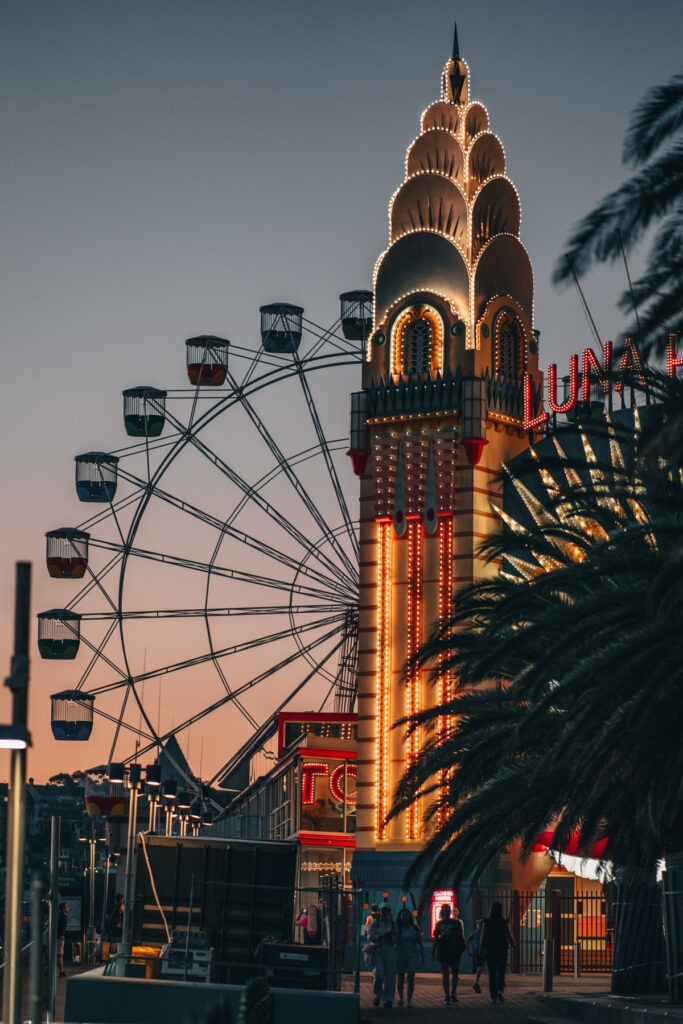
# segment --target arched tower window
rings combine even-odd
[[[392,345],[392,373],[410,376],[421,376],[440,369],[443,356],[444,325],[441,316],[431,305],[419,305],[407,308],[400,314],[395,322],[391,333]]]
[[[523,334],[520,323],[512,314],[506,313],[499,317],[495,327],[494,368],[496,372],[508,378],[519,379],[524,371]]]
[[[432,329],[428,319],[420,318],[409,322],[405,329],[403,339],[403,362],[404,372],[408,374],[418,374],[427,373],[431,367]]]

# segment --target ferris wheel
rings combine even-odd
[[[137,385],[122,392],[126,445],[76,455],[76,495],[93,513],[78,525],[50,530],[46,535],[48,572],[68,594],[59,606],[38,614],[38,645],[41,656],[55,663],[56,678],[70,682],[52,697],[52,731],[56,740],[96,739],[100,755],[122,763],[154,756],[172,736],[180,740],[198,775],[217,780],[246,742],[257,750],[280,710],[296,699],[299,709],[350,711],[354,705],[358,648],[358,566],[357,491],[348,452],[348,394],[358,388],[359,368],[372,323],[372,293],[358,290],[341,295],[341,317],[327,330],[306,319],[302,307],[280,302],[261,307],[261,345],[253,350],[214,336],[193,337],[185,343],[188,386],[176,389]]]

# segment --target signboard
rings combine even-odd
[[[613,368],[613,346],[611,341],[604,342],[602,365],[591,348],[584,349],[582,355],[582,370],[579,376],[578,355],[572,354],[569,361],[569,386],[568,393],[562,402],[558,402],[557,387],[557,364],[551,364],[548,368],[547,380],[548,384],[547,392],[549,411],[534,417],[534,384],[532,375],[525,373],[523,390],[524,404],[524,429],[530,431],[539,428],[549,420],[550,412],[565,414],[576,408],[579,402],[586,403],[590,400],[591,378],[598,383],[604,394],[608,394],[611,388],[618,393],[623,392],[626,375],[635,378],[644,388],[647,384],[643,362],[636,343],[633,339],[627,338],[624,343],[624,349],[616,373]],[[672,336],[667,345],[667,375],[675,378],[678,366],[683,366],[683,357],[677,357],[675,341]]]
[[[302,757],[300,765],[301,791],[301,828],[305,831],[350,832],[355,829],[356,787],[357,767],[355,761],[332,753],[328,757],[323,750],[317,750]]]

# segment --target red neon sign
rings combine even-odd
[[[553,413],[566,413],[575,408],[579,400],[586,403],[589,399],[592,374],[605,393],[609,392],[613,349],[612,342],[608,341],[604,346],[602,367],[591,348],[583,349],[580,389],[578,379],[578,355],[571,355],[569,363],[569,396],[562,404],[557,401],[557,364],[551,364],[548,368],[548,406]],[[618,393],[624,390],[624,373],[634,373],[642,387],[646,386],[645,370],[636,342],[626,337],[614,387]],[[534,385],[532,375],[525,373],[523,383],[524,429],[530,431],[538,428],[549,420],[549,411],[534,417]],[[670,377],[675,377],[677,368],[683,365],[683,358],[676,355],[675,337],[670,336],[667,347],[667,372]]]
[[[302,804],[311,804],[315,802],[316,777],[326,777],[329,781],[329,790],[334,799],[339,802],[343,802],[345,798],[344,787],[343,789],[345,772],[347,777],[357,778],[357,765],[340,763],[330,772],[331,765],[326,762],[314,762],[310,761],[302,763],[301,767],[302,781]],[[350,803],[356,800],[356,792],[349,792],[346,798]]]

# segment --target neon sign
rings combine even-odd
[[[588,403],[592,375],[606,395],[609,391],[612,379],[613,344],[608,340],[604,346],[602,366],[591,348],[583,349],[581,378],[579,382],[578,355],[571,355],[569,361],[569,381],[568,396],[560,404],[557,393],[557,364],[551,364],[548,368],[548,404],[550,411],[534,417],[534,384],[532,375],[525,373],[523,387],[524,413],[524,429],[530,431],[540,427],[549,420],[550,412],[564,414],[575,408],[579,402]],[[632,338],[626,338],[614,385],[615,391],[622,392],[624,388],[624,374],[633,374],[642,386],[646,386],[644,365],[636,343]],[[675,378],[677,368],[683,365],[683,358],[676,355],[675,340],[670,338],[667,347],[667,375]]]
[[[315,789],[315,781],[317,777],[327,777],[330,793],[335,800],[341,803],[345,800],[344,785],[344,775],[356,779],[357,775],[357,765],[340,763],[330,772],[331,766],[329,762],[316,762],[310,761],[302,764],[301,769],[302,783],[301,787],[303,804],[313,804],[316,798]],[[356,800],[356,791],[350,791],[346,797],[350,803]]]

